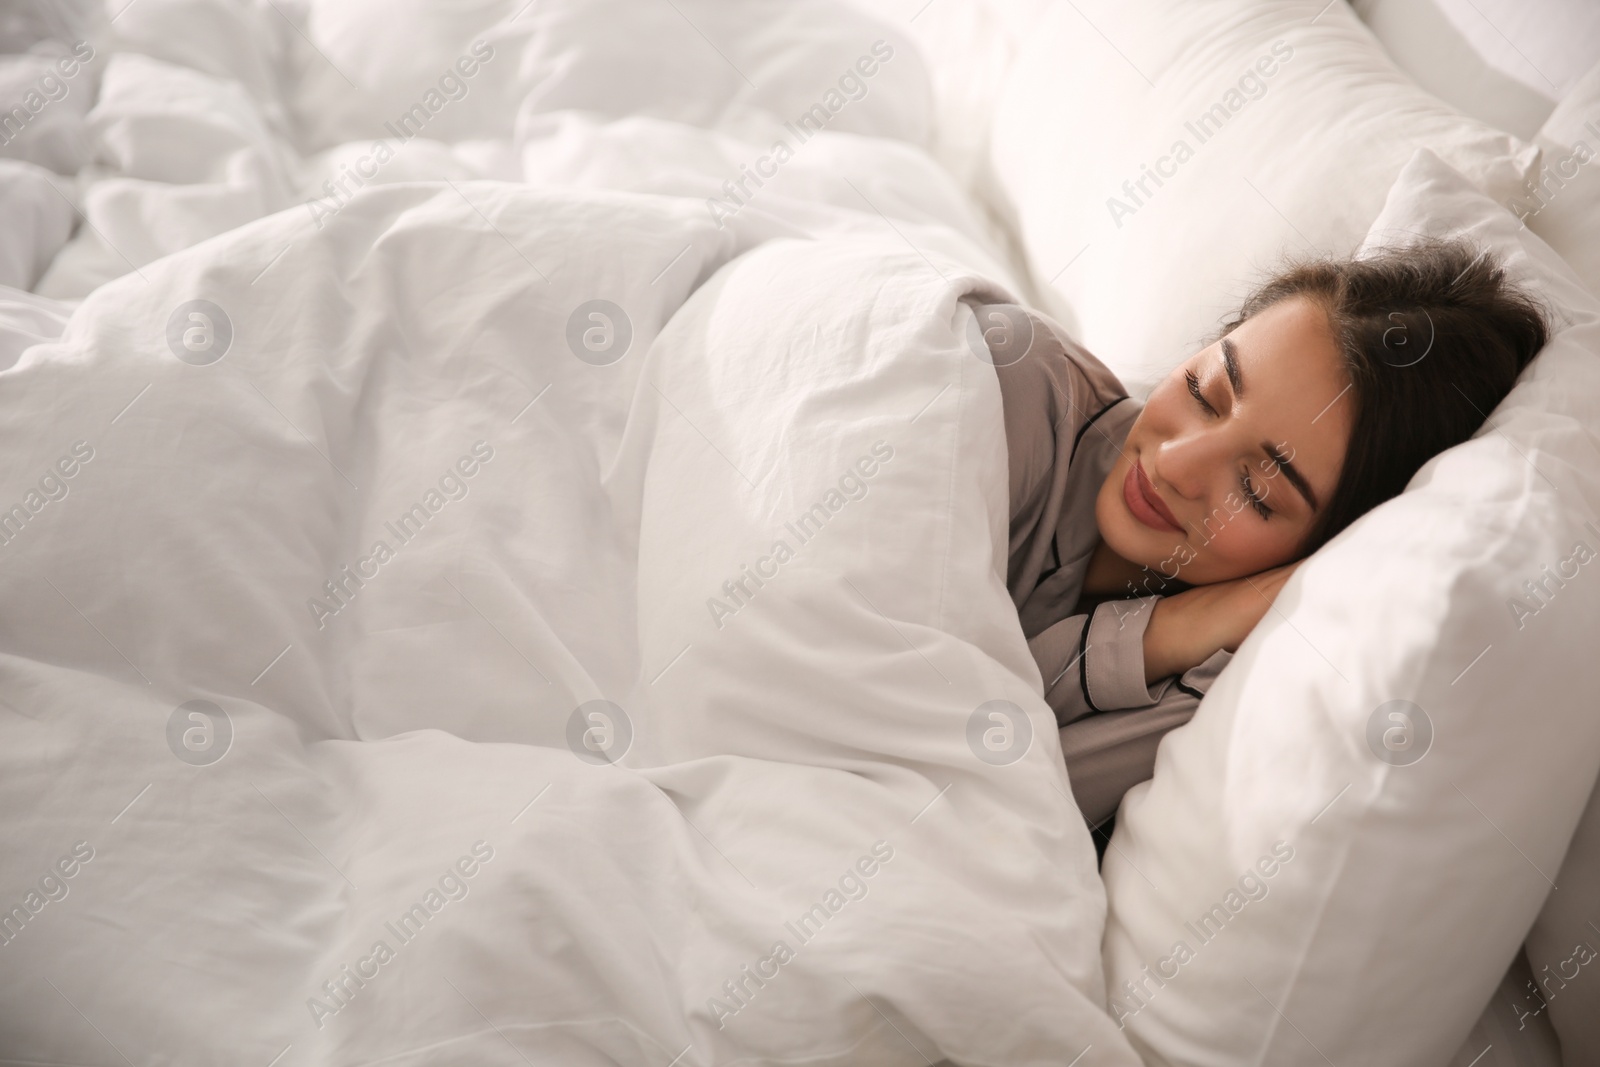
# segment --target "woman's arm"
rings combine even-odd
[[[1172,678],[1147,682],[1144,659],[1144,635],[1159,596],[1104,601],[1090,612],[1063,619],[1029,640],[1029,648],[1041,671],[1046,699],[1054,711],[1059,726],[1108,712],[1152,707],[1175,693]]]
[[[1194,588],[1159,599],[1151,609],[1151,616],[1143,634],[1144,674],[1147,684],[1183,673],[1199,665],[1222,649],[1233,653],[1268,610],[1279,591],[1298,566],[1296,562],[1244,578]]]
[[[1044,674],[1046,697],[1056,713],[1073,796],[1091,827],[1114,814],[1126,790],[1152,776],[1158,744],[1168,731],[1187,722],[1244,637],[1258,623],[1295,567],[1291,565],[1233,582],[1199,587],[1169,596],[1104,602],[1093,613],[1065,619],[1029,642]]]
[[[1125,791],[1152,775],[1160,738],[1192,717],[1206,691],[1231,659],[1231,653],[1221,649],[1194,667],[1151,683],[1145,682],[1144,636],[1160,597],[1103,602],[1093,612],[1063,620],[1029,642],[1043,674],[1047,700],[1056,714],[1073,796],[1090,825],[1097,825],[1114,813]]]
[[[1164,597],[1152,596],[1101,602],[1092,612],[1063,619],[1029,640],[1029,648],[1042,674],[1045,697],[1056,714],[1059,727],[1106,712],[1145,709],[1199,697],[1266,610],[1296,565],[1292,564],[1240,580],[1199,587]],[[1185,678],[1205,665],[1198,682]]]

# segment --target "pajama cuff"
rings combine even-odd
[[[1083,683],[1090,706],[1099,712],[1148,707],[1159,700],[1159,692],[1153,696],[1146,684],[1143,638],[1159,596],[1107,601],[1097,606],[1089,622],[1085,643]],[[1164,681],[1158,689],[1167,688]]]

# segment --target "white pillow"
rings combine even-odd
[[[1255,277],[1276,266],[1282,253],[1309,249],[1353,251],[1382,205],[1384,194],[1416,146],[1429,146],[1500,200],[1517,190],[1536,164],[1536,149],[1451,110],[1400,73],[1347,5],[1319,0],[1081,0],[1053,7],[1018,60],[995,115],[991,197],[1011,212],[1041,289],[1052,289],[1063,305],[1051,309],[1135,392],[1147,392],[1239,303]]]
[[[1533,138],[1556,103],[1548,84],[1529,85],[1485,56],[1436,0],[1351,0],[1353,8],[1370,28],[1392,60],[1420,86],[1461,112],[1520,137]]]
[[[983,210],[983,221],[990,243],[1004,252],[1020,292],[1033,304],[1044,303],[1029,277],[1017,237],[1005,220],[998,217],[984,195],[993,115],[1013,63],[1037,17],[1050,0],[904,0],[853,0],[889,24],[905,27],[921,54],[932,88],[933,104],[929,151]]]
[[[1600,7],[1591,0],[1356,0],[1353,6],[1370,22],[1400,17],[1392,26],[1405,26],[1408,18],[1426,17],[1432,36],[1450,35],[1470,51],[1472,67],[1510,79],[1513,86],[1546,99],[1549,107],[1564,96],[1600,54]],[[1375,31],[1388,47],[1393,39],[1375,24]],[[1431,9],[1425,17],[1418,9]]]
[[[1026,43],[1026,33],[1049,0],[941,0],[935,5],[922,0],[853,0],[889,24],[905,27],[921,53],[933,91],[934,105],[931,152],[964,186],[973,184],[985,167],[989,148],[991,120],[1012,63]]]
[[[1507,205],[1569,262],[1593,293],[1600,294],[1600,62],[1596,63],[1556,108],[1543,127],[1539,139],[1545,156],[1536,185],[1521,190]]]
[[[1561,889],[1552,893],[1528,937],[1526,952],[1547,1003],[1548,1017],[1559,1036],[1565,1062],[1574,1065],[1600,1062],[1600,981],[1569,982],[1580,943],[1590,952],[1600,951],[1600,931],[1591,927],[1593,902],[1600,898],[1600,795],[1592,796],[1556,882]],[[1509,204],[1528,226],[1561,254],[1594,293],[1600,294],[1600,62],[1571,88],[1546,122],[1540,136],[1545,158],[1537,186]],[[1539,1002],[1530,997],[1521,1002],[1525,1011],[1542,1013]]]
[[[1600,793],[1591,796],[1559,873],[1552,875],[1558,888],[1552,891],[1527,938],[1525,951],[1540,994],[1536,997],[1521,989],[1519,1000],[1511,1001],[1519,1023],[1527,1021],[1523,1015],[1547,1017],[1559,1038],[1564,1063],[1572,1067],[1600,1063],[1600,982],[1587,972],[1600,958],[1600,933],[1592,924],[1600,921],[1594,905],[1600,898]]]
[[[1600,610],[1600,308],[1550,249],[1434,154],[1420,149],[1398,179],[1368,239],[1374,244],[1401,244],[1413,234],[1460,235],[1492,251],[1557,314],[1558,332],[1478,435],[1425,465],[1402,495],[1367,515],[1302,566],[1186,726],[1165,738],[1153,778],[1126,796],[1104,868],[1110,906],[1104,949],[1112,1008],[1149,1064],[1443,1064],[1457,1050],[1542,907],[1600,768],[1599,658],[1593,654]],[[1574,561],[1577,542],[1587,545],[1587,562],[1543,600],[1531,600],[1525,586]],[[1193,957],[1174,961],[1181,940]]]

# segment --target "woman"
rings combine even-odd
[[[1184,362],[1139,405],[1097,359],[1034,315],[1027,353],[1010,363],[999,345],[991,348],[1002,390],[1010,466],[1011,520],[1007,582],[1059,724],[1075,796],[1091,826],[1106,824],[1127,788],[1151,776],[1159,737],[1183,723],[1300,561],[1368,510],[1398,493],[1430,457],[1470,437],[1547,340],[1545,318],[1534,301],[1507,281],[1500,264],[1465,242],[1430,241],[1361,259],[1309,261],[1290,267],[1252,294],[1216,341]],[[980,306],[979,325],[994,321],[998,308]]]

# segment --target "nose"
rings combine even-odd
[[[1205,499],[1208,488],[1228,466],[1233,447],[1221,427],[1198,426],[1185,429],[1161,442],[1146,465],[1147,473],[1156,484],[1191,502]]]

